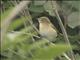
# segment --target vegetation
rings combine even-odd
[[[1,25],[0,30],[1,36],[0,40],[1,40],[0,56],[1,60],[80,60],[80,17],[79,19],[80,15],[80,1],[48,1],[47,0],[41,1],[35,1],[37,0],[29,1],[23,1],[19,0],[13,1],[2,0],[1,3],[0,9],[1,15],[0,13],[1,19]],[[48,17],[51,22],[55,27],[57,32],[57,37],[55,39],[56,41],[54,42],[50,41],[44,37],[41,36],[39,30],[39,25],[38,18],[43,17],[45,16]]]

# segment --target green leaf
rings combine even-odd
[[[43,5],[37,5],[31,4],[29,8],[30,11],[35,12],[41,13],[45,11],[44,10]]]
[[[47,43],[48,43],[50,42],[46,39],[41,39],[40,41],[33,43],[32,47],[35,48],[37,48],[43,46]]]
[[[60,3],[60,5],[64,13],[68,15],[72,13],[73,12],[79,12],[80,14],[80,1],[62,1],[62,3]],[[66,13],[66,11],[67,11],[67,12]]]
[[[79,18],[80,14],[79,12],[74,12],[68,16],[68,26],[72,27],[70,28],[75,28],[75,27],[80,25],[80,16]]]
[[[11,12],[13,8],[14,7],[11,7],[3,13],[1,11],[1,21],[7,18],[8,16]]]
[[[80,1],[64,1],[66,2],[74,7],[80,11]]]
[[[24,34],[20,34],[14,33],[17,35],[12,41],[15,43],[23,42],[24,41],[28,40],[32,37],[28,34],[29,35]]]
[[[70,47],[67,45],[62,44],[64,45],[59,44],[61,45],[54,45],[56,46],[52,45],[51,45],[47,47],[41,48],[36,48],[38,49],[34,52],[33,56],[33,60],[39,60],[37,59],[42,60],[50,60],[56,57],[57,56],[61,55],[62,53],[67,51],[70,50]]]
[[[26,19],[23,17],[20,18],[16,19],[13,21],[12,22],[9,27],[9,30],[13,30],[19,27],[25,23],[22,21]],[[26,20],[26,22],[27,22],[27,21]]]
[[[80,60],[80,55],[78,54],[75,55],[76,60]]]
[[[1,53],[8,49],[8,48],[12,46],[12,43],[8,37],[6,35],[5,39],[6,39],[2,45],[1,50],[0,48]]]
[[[43,0],[42,1],[38,0],[40,1],[35,0],[37,1],[34,0],[34,5],[42,5],[47,1],[43,1]]]
[[[51,4],[52,2],[51,1],[47,1],[44,5],[44,7],[45,11],[50,12],[48,13],[52,16],[56,16],[55,15],[53,4]]]

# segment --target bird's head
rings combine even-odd
[[[38,18],[39,23],[43,23],[50,24],[50,22],[48,18],[46,17],[42,17]]]

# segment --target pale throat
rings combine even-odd
[[[41,28],[45,28],[50,27],[50,24],[48,23],[40,23],[39,27]]]

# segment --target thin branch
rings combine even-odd
[[[4,37],[7,31],[10,24],[15,16],[19,14],[30,2],[31,1],[21,1],[20,4],[19,4],[16,6],[15,7],[10,14],[6,19],[1,21],[1,47],[2,45],[5,41],[3,40],[5,40]]]
[[[13,50],[9,48],[8,49],[9,51],[19,56],[24,59],[27,59],[27,57],[21,54],[16,52]]]
[[[63,55],[64,55],[66,59],[71,60],[64,52]]]
[[[57,3],[53,1],[51,3],[53,8],[54,8],[53,12],[54,11],[56,15],[61,29],[65,40],[66,41],[66,45],[67,43],[71,48],[70,54],[71,58],[71,60],[75,60],[74,56],[71,45],[70,44],[66,31],[63,24],[61,19],[56,8],[57,6],[56,5]],[[54,7],[53,5],[54,2]]]
[[[40,38],[40,37],[31,33],[27,33],[23,32],[19,31],[21,32],[17,31],[11,31],[11,33],[22,34],[24,34],[34,36],[38,38]]]
[[[39,33],[38,29],[35,27],[32,21],[32,19],[28,9],[26,7],[21,13],[20,11],[21,15],[21,18],[23,15],[25,19],[23,21],[25,29],[26,32],[27,30],[26,31],[27,24],[26,23],[27,21],[25,20],[29,20],[28,21],[32,27],[36,30],[37,33]],[[39,38],[41,37],[39,37],[35,35],[34,34],[35,37]],[[18,4],[17,3],[16,1],[14,5]],[[26,17],[27,15],[27,19]],[[31,32],[30,31],[30,33],[31,33]],[[32,36],[32,38],[33,38],[33,37]]]
[[[40,34],[40,33],[33,23],[32,20],[32,18],[27,8],[25,14],[25,19],[27,19],[31,25],[36,31],[36,32]],[[27,17],[26,18],[26,16],[27,16]]]

